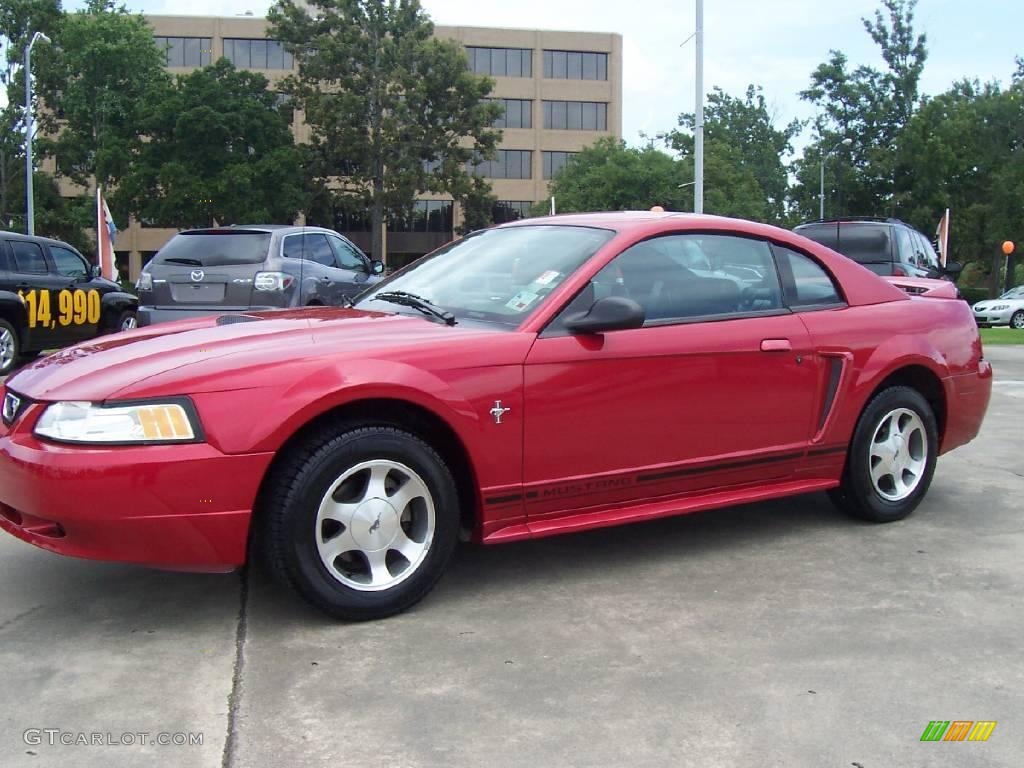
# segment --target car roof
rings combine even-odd
[[[212,227],[184,230],[178,234],[194,234],[232,232],[246,232],[266,234],[277,232],[305,232],[314,231],[333,232],[333,230],[321,227],[298,225],[263,224],[244,225],[240,224],[218,227]]]
[[[54,238],[36,235],[30,235],[7,231],[3,231],[0,235],[7,239],[30,242],[41,242],[53,245],[58,245],[68,248],[77,252],[76,248],[65,242]]]

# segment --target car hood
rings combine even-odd
[[[490,329],[445,325],[413,316],[328,308],[306,308],[205,318],[168,323],[101,338],[58,351],[19,371],[6,382],[9,388],[32,399],[98,401],[143,395],[140,383],[154,380],[181,385],[181,394],[261,386],[269,372],[282,363],[298,366],[357,356],[378,357],[428,345],[448,347],[454,340],[507,335]]]

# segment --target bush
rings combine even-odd
[[[981,288],[961,287],[960,292],[964,300],[973,305],[975,303],[988,298],[988,288]]]

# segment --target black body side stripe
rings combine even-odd
[[[768,463],[787,461],[798,459],[802,456],[802,452],[796,452],[776,456],[710,465],[699,467],[689,467],[649,474],[642,474],[637,477],[637,483],[654,482],[664,479],[736,469]]]

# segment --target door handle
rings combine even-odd
[[[792,351],[792,347],[789,339],[764,339],[761,342],[760,350],[765,352],[780,351]]]

